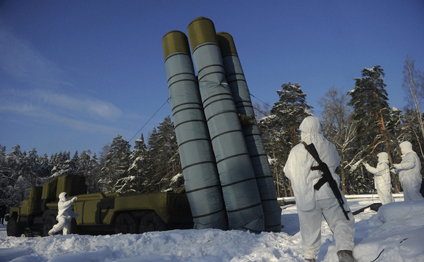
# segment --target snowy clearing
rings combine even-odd
[[[0,261],[26,262],[33,261],[54,261],[67,262],[100,261],[104,262],[115,261],[125,262],[142,261],[152,262],[167,261],[205,261],[210,262],[233,261],[303,261],[296,205],[287,205],[282,207],[281,221],[284,226],[280,233],[268,233],[256,234],[239,231],[224,231],[212,229],[202,230],[178,230],[137,234],[96,236],[74,235],[31,238],[6,237],[6,226],[0,225]],[[354,256],[360,262],[408,261],[413,262],[424,261],[424,201],[405,202],[397,197],[396,202],[385,206],[377,213],[368,208],[363,212],[355,215],[355,226],[356,230]],[[325,221],[322,222],[322,244],[317,261],[338,262],[334,242],[334,238]],[[377,203],[379,199],[352,199],[350,196],[348,201],[352,211]]]

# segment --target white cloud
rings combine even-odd
[[[21,88],[11,87],[0,86],[2,90],[7,92],[5,99],[6,105],[13,96],[21,103],[23,108],[27,108],[30,105],[37,105],[45,109],[52,106],[57,110],[69,110],[69,113],[81,113],[87,116],[110,120],[115,120],[123,115],[121,110],[112,104],[108,102],[86,96],[78,96],[74,94],[58,93],[58,87],[66,87],[73,86],[66,80],[66,73],[53,62],[46,58],[34,47],[29,43],[16,37],[11,31],[0,25],[0,70],[11,76],[19,82],[29,84],[30,90],[25,90]]]
[[[68,92],[75,89],[68,79],[67,73],[52,61],[45,57],[29,42],[18,37],[3,25],[0,25],[0,72],[11,77],[17,84],[10,84],[0,83],[0,111],[31,118],[31,120],[49,123],[55,122],[77,130],[102,133],[114,135],[118,133],[124,133],[123,129],[112,127],[108,124],[122,117],[122,111],[112,103],[85,95],[81,95]]]
[[[120,117],[122,114],[121,110],[112,104],[108,102],[93,98],[85,97],[78,97],[69,95],[53,93],[48,92],[40,90],[37,90],[35,93],[36,97],[40,99],[44,104],[51,105],[65,109],[90,115],[96,117],[113,120]]]
[[[65,76],[65,72],[53,62],[46,58],[34,47],[29,43],[24,40],[18,38],[3,26],[0,26],[0,69],[5,72],[16,80],[38,86],[45,86],[70,85],[64,80]]]
[[[19,114],[19,115],[29,117],[34,120],[48,120],[48,122],[53,123],[64,125],[77,130],[93,133],[101,133],[111,135],[122,134],[127,132],[122,129],[107,125],[101,124],[96,124],[91,121],[87,121],[75,119],[61,115],[56,113],[52,110],[48,110],[44,109],[40,106],[20,103],[10,103],[7,105],[0,105],[0,112],[5,112]]]
[[[0,93],[3,106],[6,106],[14,101],[19,103],[22,109],[16,108],[15,112],[18,113],[26,108],[30,108],[32,106],[36,106],[42,108],[46,111],[56,111],[57,113],[61,112],[64,114],[81,115],[85,117],[98,118],[111,121],[118,119],[122,116],[122,111],[117,107],[111,103],[94,98],[88,97],[55,93],[51,91],[46,91],[38,89],[33,91],[26,91],[14,89],[5,89]]]

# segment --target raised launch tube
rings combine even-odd
[[[265,231],[281,232],[281,209],[278,202],[273,178],[265,148],[262,139],[259,128],[257,125],[248,87],[242,68],[233,38],[231,35],[225,32],[218,32],[217,37],[223,61],[224,68],[226,75],[226,79],[230,87],[238,113],[252,117],[252,123],[247,125],[241,125],[255,174],[264,212],[265,222]]]
[[[179,31],[171,31],[164,36],[162,41],[168,85],[168,88],[172,110],[174,125],[177,138],[185,183],[185,188],[192,212],[195,228],[200,229],[208,228],[227,229],[228,227],[218,172],[205,118],[202,103],[199,92],[198,82],[194,72],[187,38],[185,34]]]
[[[226,209],[229,223],[229,229],[249,230],[255,232],[264,231],[264,216],[259,192],[254,172],[244,138],[236,107],[230,89],[226,80],[220,49],[218,45],[214,23],[208,18],[200,17],[191,22],[188,27],[188,32],[194,61],[198,74],[200,93],[219,174]]]

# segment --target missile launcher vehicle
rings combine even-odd
[[[47,182],[42,186],[35,186],[25,190],[24,199],[19,206],[10,208],[7,229],[7,236],[20,236],[24,234],[28,236],[48,236],[48,231],[57,223],[56,218],[58,210],[58,197],[61,192],[67,192],[71,200],[75,195],[77,199],[72,206],[74,212],[78,213],[80,217],[72,219],[71,233],[80,234],[95,234],[132,233],[132,234],[173,229],[185,229],[193,227],[193,219],[188,201],[184,191],[176,193],[163,192],[125,196],[115,193],[110,194],[96,193],[86,194],[87,190],[84,176],[67,174],[55,178]]]

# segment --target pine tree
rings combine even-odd
[[[358,134],[358,139],[365,139],[371,142],[369,146],[368,150],[373,152],[377,149],[382,150],[382,147],[386,152],[390,153],[389,140],[386,128],[386,122],[390,117],[390,110],[388,102],[388,96],[382,76],[384,76],[384,72],[380,65],[376,65],[372,69],[364,68],[362,72],[362,78],[356,78],[355,89],[347,93],[352,97],[349,103],[353,108],[354,110],[352,115],[354,120],[358,122],[357,128]]]
[[[42,185],[44,181],[42,177],[40,177],[41,170],[41,166],[39,157],[35,148],[28,152],[28,155],[24,158],[23,169],[23,176],[26,180],[30,186],[37,186]]]
[[[76,162],[77,172],[75,172],[79,175],[82,175],[88,177],[90,176],[91,168],[91,156],[90,158],[91,151],[89,150],[87,151],[83,150],[80,155],[77,159]],[[72,159],[75,159],[75,155],[74,158]]]
[[[302,120],[311,114],[310,110],[312,106],[306,103],[306,94],[303,93],[299,84],[293,84],[289,82],[282,85],[282,90],[278,90],[277,93],[279,96],[279,101],[275,103],[271,110],[271,115],[260,120],[258,124],[261,130],[264,139],[264,143],[270,159],[272,159],[271,164],[275,178],[277,189],[277,193],[280,197],[282,191],[284,196],[293,195],[293,193],[288,180],[283,174],[283,168],[292,147],[299,143],[299,138],[300,134],[298,128]]]
[[[291,148],[299,143],[299,136],[300,134],[298,128],[303,119],[308,116],[312,114],[310,110],[312,106],[306,103],[306,96],[301,89],[300,83],[293,84],[289,82],[282,85],[282,90],[278,90],[277,92],[279,96],[279,102],[275,103],[271,110],[271,113],[276,116],[274,120],[277,128],[283,130],[289,140],[285,142],[288,142]]]
[[[146,179],[147,165],[147,148],[144,141],[144,137],[142,133],[140,140],[139,138],[135,142],[134,150],[132,152],[130,156],[130,166],[128,170],[129,175],[135,177],[135,181],[132,181],[137,184],[137,188],[139,192],[142,192],[146,190],[143,187],[143,181],[144,183]]]
[[[159,163],[161,162],[159,159],[160,147],[158,142],[159,138],[158,140],[159,135],[156,127],[154,127],[152,131],[149,135],[148,143],[148,147],[146,163],[147,167],[147,174],[143,184],[144,189],[148,192],[152,192],[159,191],[159,189],[158,189],[152,185],[153,183],[154,177],[160,172],[160,168],[161,168]]]
[[[92,193],[101,191],[100,187],[98,186],[98,182],[101,178],[101,171],[104,166],[102,166],[100,162],[101,162],[97,157],[96,153],[94,153],[90,160],[90,175],[87,176],[87,182],[86,180],[87,185],[87,189],[88,193]]]
[[[47,155],[48,154],[44,154],[40,159],[40,176],[44,178],[44,179],[48,179],[48,178],[50,175],[51,169],[50,171],[49,159]]]
[[[79,150],[75,151],[74,155],[70,160],[70,162],[73,164],[71,164],[74,168],[75,169],[75,173],[78,174],[79,166],[79,156],[78,151]]]
[[[362,71],[362,78],[355,78],[355,88],[347,93],[352,97],[348,104],[353,107],[352,117],[356,124],[357,141],[359,148],[361,159],[358,163],[370,158],[372,154],[376,154],[383,151],[388,153],[390,165],[392,164],[391,151],[393,144],[390,143],[391,135],[387,132],[386,123],[390,118],[390,108],[388,102],[388,95],[385,89],[386,85],[383,80],[384,71],[379,64],[371,68],[364,68]],[[363,191],[369,191],[373,190],[372,184],[373,178],[373,174],[367,173],[361,177],[364,179],[362,184],[366,187]],[[392,174],[395,192],[399,192],[399,188],[395,180],[395,174]]]
[[[9,177],[12,182],[8,188],[7,193],[9,197],[10,202],[14,204],[18,203],[22,200],[22,196],[25,188],[32,186],[30,184],[24,176],[24,169],[25,169],[24,165],[26,154],[25,152],[21,152],[19,144],[11,148],[14,150],[6,156],[7,170]]]
[[[103,192],[107,193],[116,192],[123,194],[129,193],[133,189],[128,189],[126,183],[123,183],[127,176],[128,176],[127,171],[129,167],[130,146],[129,142],[124,140],[121,135],[118,135],[113,141],[108,152],[106,156],[106,163],[104,167],[101,172],[101,176],[102,178],[100,182],[103,186]]]
[[[148,156],[149,160],[147,176],[148,181],[147,184],[148,190],[151,192],[167,190],[168,191],[174,191],[183,184],[183,180],[181,175],[182,171],[180,161],[176,137],[172,122],[170,116],[167,116],[160,124],[156,130],[156,127],[150,135],[148,142]],[[181,177],[174,182],[173,178],[177,178]]]
[[[93,162],[90,155],[91,155],[91,151],[89,150],[83,150],[80,155],[77,159],[76,167],[77,169],[76,174],[84,176],[86,178],[87,190],[89,192],[95,188],[95,184],[97,184],[99,177],[94,177],[92,172],[95,167],[95,162]],[[74,158],[75,160],[75,155]],[[95,192],[97,191],[92,191]]]
[[[0,145],[0,199],[4,201],[6,205],[10,205],[10,201],[7,201],[9,197],[9,186],[11,186],[10,175],[6,160],[6,147]]]
[[[75,164],[70,158],[70,152],[60,152],[55,159],[53,166],[51,170],[51,174],[50,178],[53,178],[61,175],[70,174],[76,174],[77,172],[77,168],[76,170]]]

